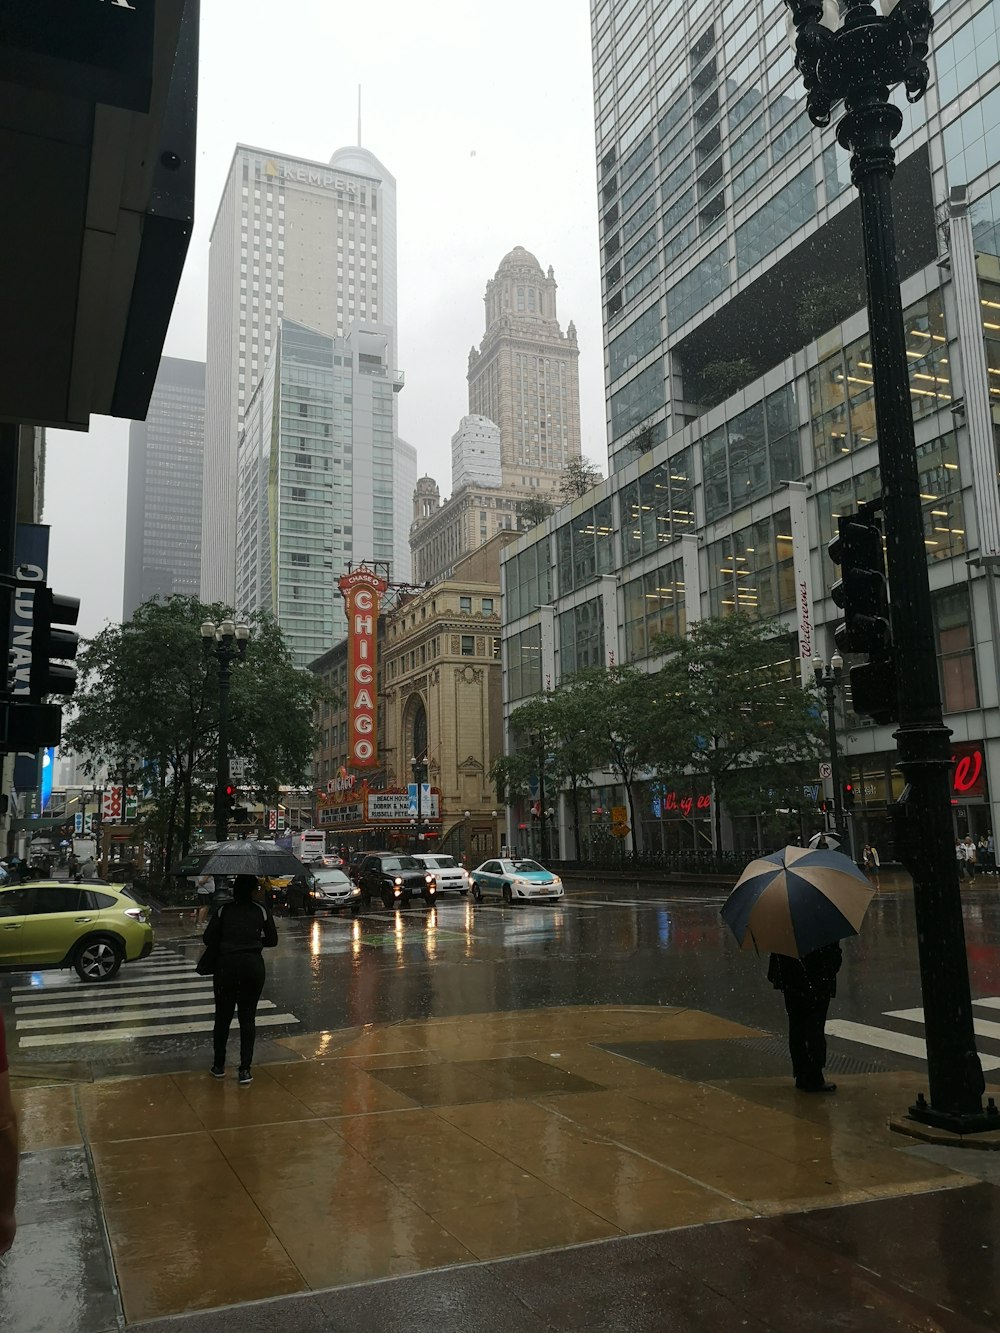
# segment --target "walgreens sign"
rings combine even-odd
[[[348,625],[348,762],[351,767],[363,769],[377,767],[376,704],[376,674],[377,624],[381,597],[388,585],[372,570],[362,565],[339,579],[339,588],[345,599]]]

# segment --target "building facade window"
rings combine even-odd
[[[627,484],[620,493],[620,506],[623,559],[628,562],[649,554],[694,528],[695,517],[691,473],[691,451],[689,447],[666,461],[651,468],[634,482]]]
[[[559,635],[559,676],[562,681],[585,668],[602,666],[605,660],[604,645],[603,600],[599,596],[558,615]]]
[[[682,636],[685,632],[685,607],[682,560],[673,560],[625,584],[624,589],[626,657],[629,662],[647,657],[658,651],[654,641],[657,636]]]
[[[708,546],[708,562],[710,613],[713,617],[725,616],[736,610],[765,618],[792,611],[795,607],[795,591],[790,512],[785,510],[768,516]]]
[[[978,707],[978,693],[969,595],[967,587],[961,586],[937,592],[933,598],[933,608],[943,707],[945,712],[967,711]]]
[[[509,644],[507,697],[512,701],[538,694],[542,687],[541,652],[541,628],[536,624],[510,637]]]

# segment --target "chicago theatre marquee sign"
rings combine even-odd
[[[375,571],[365,566],[360,566],[339,578],[339,588],[345,600],[348,626],[348,765],[356,769],[371,769],[378,766],[376,672],[377,626],[381,597],[388,586]]]

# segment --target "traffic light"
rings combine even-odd
[[[852,782],[844,782],[842,786],[842,800],[844,809],[849,810],[853,808],[855,801],[855,791]]]
[[[897,687],[881,530],[871,511],[863,509],[838,518],[838,536],[829,543],[829,557],[840,566],[841,576],[830,589],[833,600],[844,612],[844,619],[835,629],[835,641],[841,652],[867,655],[868,661],[851,667],[849,674],[854,712],[882,724],[894,720],[898,714]]]
[[[227,785],[225,788],[226,805],[231,817],[235,809],[237,796],[237,788],[233,785]]]
[[[79,599],[54,594],[46,585],[38,585],[34,591],[32,615],[31,658],[29,678],[29,693],[36,699],[52,694],[73,695],[77,682],[77,668],[64,663],[77,657],[79,637],[74,631],[53,627],[77,625],[80,608]]]

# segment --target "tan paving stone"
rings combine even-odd
[[[78,1095],[87,1135],[92,1142],[146,1138],[197,1131],[203,1128],[202,1123],[172,1078],[166,1074],[132,1079],[117,1079],[78,1088]]]
[[[364,1069],[352,1067],[351,1061],[323,1061],[270,1065],[267,1072],[278,1085],[294,1097],[314,1115],[321,1117],[364,1114],[413,1107],[416,1103]]]
[[[173,1082],[197,1117],[200,1125],[209,1130],[287,1123],[315,1118],[308,1107],[273,1078],[266,1068],[255,1069],[253,1084],[242,1088],[232,1075],[217,1081],[201,1071],[173,1075]]]
[[[432,1216],[480,1259],[490,1259],[542,1249],[562,1246],[623,1234],[619,1227],[546,1186],[544,1193],[512,1196],[486,1203],[475,1203],[433,1211]]]

